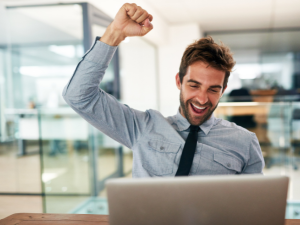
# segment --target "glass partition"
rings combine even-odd
[[[13,72],[12,76],[13,80],[13,108],[31,108],[42,107],[55,108],[66,105],[61,96],[61,91],[82,56],[84,52],[83,46],[82,21],[82,11],[79,5],[75,4],[73,5],[49,6],[23,7],[13,8],[8,9],[8,16],[10,20],[10,24],[12,64]],[[23,33],[24,29],[28,31]],[[55,13],[55,18],[52,17]]]
[[[97,204],[102,201],[106,204],[105,199],[97,198],[98,195],[105,196],[104,185],[106,179],[123,176],[123,150],[120,145],[92,127],[69,107],[62,98],[62,90],[71,77],[77,65],[86,51],[90,48],[96,36],[102,36],[101,31],[112,21],[109,17],[88,3],[69,3],[65,4],[38,5],[9,7],[6,10],[8,25],[8,43],[2,43],[3,35],[0,39],[0,138],[0,161],[5,170],[0,169],[0,177],[6,184],[0,186],[0,193],[11,194],[43,196],[43,211],[49,213],[93,213],[89,206],[97,200]],[[106,79],[102,82],[100,87],[117,98],[120,97],[118,70],[118,52],[106,72]]]
[[[280,102],[221,102],[215,112],[215,116],[219,118],[223,118],[230,121],[234,121],[239,125],[255,133],[259,141],[266,165],[263,171],[264,175],[287,175],[290,179],[288,194],[288,202],[286,218],[300,218],[299,212],[300,200],[300,117],[300,102],[286,101],[282,101]]]
[[[40,140],[42,152],[42,158],[43,168],[42,179],[45,192],[45,211],[51,213],[67,213],[75,208],[84,201],[86,201],[91,195],[92,174],[90,168],[90,152],[92,151],[89,137],[90,137],[88,124],[70,108],[62,108],[58,109],[39,109]]]
[[[0,48],[0,109],[3,108],[4,108],[5,103],[4,96],[5,89],[4,88],[4,71],[5,73],[4,64],[5,66],[4,59],[4,49],[2,48]],[[4,135],[6,134],[5,130],[4,119],[4,114],[2,110],[0,110],[0,142],[1,141],[5,139]]]
[[[299,133],[300,125],[299,121],[300,79],[300,33],[299,29],[290,29],[230,31],[227,32],[221,31],[210,32],[206,34],[213,37],[215,41],[221,41],[230,47],[236,61],[236,65],[230,75],[227,88],[216,111],[216,116],[224,118],[241,126],[255,133],[258,137],[266,164],[264,171],[265,174],[279,174],[290,176],[290,187],[289,189],[287,218],[299,218],[300,212],[300,187],[299,158],[300,154],[299,150]]]
[[[83,24],[82,7],[78,4],[68,4],[64,5],[55,5],[20,7],[12,7],[7,10],[10,44],[8,50],[10,60],[11,74],[7,73],[6,83],[9,89],[7,94],[10,104],[4,108],[7,121],[12,121],[19,159],[17,163],[19,168],[21,160],[28,163],[31,158],[31,165],[23,165],[21,170],[17,171],[17,176],[28,182],[20,185],[18,192],[25,193],[45,193],[44,202],[44,212],[68,212],[69,208],[65,206],[76,200],[62,201],[67,204],[57,204],[59,199],[65,196],[59,196],[63,193],[75,195],[90,195],[90,176],[83,180],[80,187],[74,186],[74,180],[69,177],[77,177],[73,174],[78,174],[75,163],[81,164],[67,155],[65,141],[62,141],[62,129],[58,128],[63,123],[60,118],[60,110],[67,106],[61,95],[63,89],[84,53],[83,42]],[[39,120],[40,114],[38,109],[44,109],[52,113],[52,117],[47,115],[41,125]],[[89,168],[82,167],[82,172],[89,174]],[[72,161],[72,165],[66,163]],[[73,166],[73,170],[69,169]]]

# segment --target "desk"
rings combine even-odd
[[[24,213],[17,213],[19,214],[14,214],[4,219],[0,220],[0,225],[17,225],[15,224],[22,225],[50,225],[54,224],[61,225],[109,225],[108,216],[106,215],[99,215],[77,214],[44,214]],[[300,220],[292,219],[285,220],[285,225],[300,225]]]

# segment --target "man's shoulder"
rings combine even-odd
[[[160,111],[153,109],[147,109],[146,112],[147,112],[153,116],[154,117],[158,119],[162,119],[168,121],[174,121],[176,116],[177,115],[169,116],[164,116]]]
[[[176,114],[171,116],[165,116],[160,112],[154,109],[148,109],[147,111],[149,114],[151,118],[153,125],[157,128],[166,131],[167,128],[171,128],[172,126],[176,131],[178,128],[177,123]]]
[[[145,113],[148,114],[151,119],[153,123],[157,124],[162,123],[163,125],[165,121],[166,122],[170,124],[172,124],[175,118],[175,116],[169,116],[165,117],[162,113],[154,109],[147,109],[147,110],[143,112],[141,110],[141,113]]]
[[[251,137],[256,134],[240,126],[235,123],[222,119],[218,118],[216,118],[216,121],[214,127],[218,129],[224,129],[224,131],[226,130],[228,132],[239,133],[241,135],[249,137]]]
[[[150,114],[151,114],[152,117],[164,119],[166,120],[167,118],[162,115],[162,113],[154,109],[147,109],[146,112]]]

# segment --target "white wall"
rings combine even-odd
[[[198,39],[202,37],[202,33],[199,25],[195,23],[191,23],[187,24],[173,25],[169,27],[168,32],[169,33],[168,44],[160,45],[158,49],[159,55],[158,59],[159,65],[159,80],[160,112],[165,116],[173,115],[177,112],[179,105],[179,91],[176,86],[175,79],[175,75],[179,72],[179,68],[182,56],[186,47],[193,42]]]
[[[121,91],[121,97],[122,103],[129,105],[132,108],[144,111],[148,109],[158,109],[157,93],[157,74],[156,55],[156,51],[155,47],[139,37],[133,37],[129,39],[129,42],[123,42],[119,47],[120,55],[119,53],[120,65]]]

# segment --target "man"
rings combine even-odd
[[[176,75],[176,84],[180,92],[180,105],[178,113],[174,116],[166,118],[156,111],[151,109],[144,112],[133,109],[120,103],[112,96],[98,88],[107,67],[118,45],[128,36],[142,36],[149,32],[153,27],[151,23],[152,15],[135,4],[126,3],[121,8],[101,39],[97,40],[79,64],[73,76],[63,91],[64,98],[71,107],[87,121],[101,131],[129,148],[133,150],[133,177],[177,176],[198,175],[239,174],[262,173],[264,162],[256,135],[234,124],[224,120],[215,118],[213,112],[226,88],[229,75],[235,63],[227,46],[215,44],[212,38],[204,38],[188,46],[183,56],[179,71]]]

